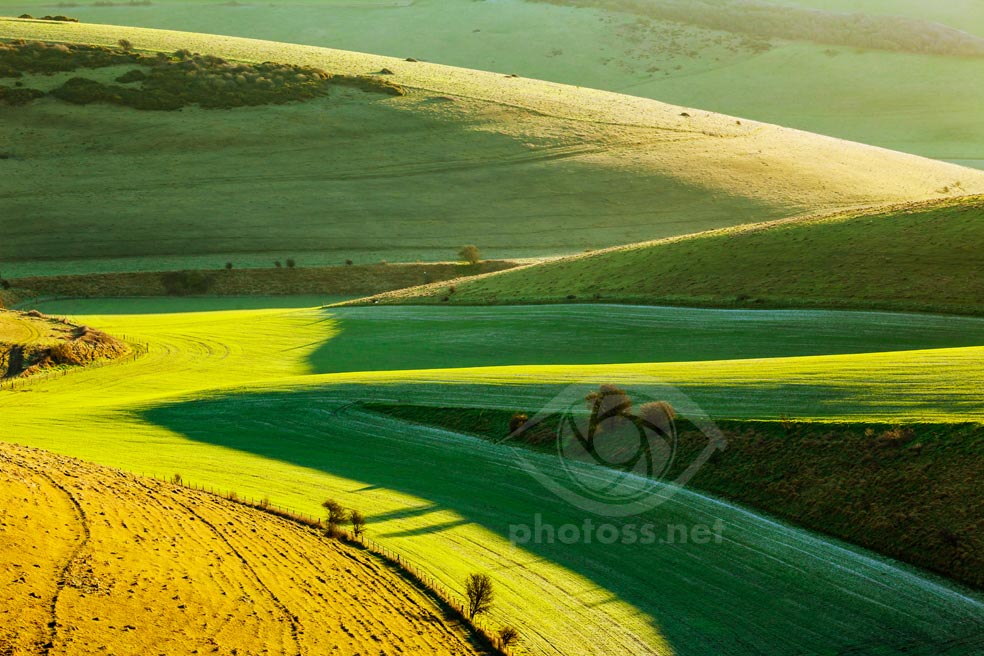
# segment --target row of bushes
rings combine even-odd
[[[42,20],[78,23],[79,19],[62,15],[45,15],[39,19]],[[24,19],[34,19],[35,17],[29,14],[23,14],[18,17]]]

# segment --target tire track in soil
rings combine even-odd
[[[50,606],[49,635],[49,642],[42,646],[41,654],[48,654],[54,647],[58,638],[58,628],[57,607],[62,592],[68,584],[70,572],[89,543],[91,538],[91,533],[88,519],[82,506],[71,492],[48,473],[40,470],[21,460],[20,466],[45,479],[55,488],[61,491],[68,499],[75,512],[76,518],[81,529],[82,538],[59,573],[56,591]]]
[[[278,597],[266,584],[249,562],[243,555],[219,529],[216,525],[207,519],[189,505],[174,498],[174,503],[181,506],[191,515],[195,517],[211,530],[230,550],[242,564],[245,569],[253,578],[259,587],[267,593],[272,600],[275,606],[279,609],[290,626],[291,637],[296,647],[295,656],[303,656],[299,634],[303,632],[303,628],[299,624],[299,618],[289,610]],[[136,480],[137,484],[152,494],[154,491],[142,481]]]

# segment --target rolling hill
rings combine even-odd
[[[741,0],[720,0],[710,3],[664,0],[553,0],[549,3],[524,0],[416,0],[412,2],[349,2],[340,0],[248,2],[202,2],[195,0],[148,0],[144,2],[73,2],[69,12],[87,22],[142,26],[283,41],[425,60],[619,92],[731,114],[936,158],[984,167],[984,134],[979,127],[979,108],[984,102],[984,88],[967,82],[981,77],[984,58],[943,54],[951,43],[973,43],[984,36],[984,8],[971,2],[929,3],[918,0],[781,0],[751,3]],[[27,11],[39,16],[52,13],[47,0],[0,0],[12,16]],[[773,21],[755,20],[754,10],[763,6]],[[852,30],[814,29],[842,25],[846,18]],[[899,38],[883,39],[886,28]]]
[[[897,309],[978,314],[984,311],[984,279],[978,274],[984,267],[984,258],[978,246],[984,238],[984,197],[975,197],[901,206],[870,212],[851,212],[800,220],[777,221],[634,245],[527,266],[508,271],[388,293],[356,302],[391,303],[483,304],[582,302],[658,303],[750,307],[832,307],[870,309]]]
[[[0,443],[0,492],[5,501],[0,511],[0,569],[7,581],[0,592],[0,650],[12,654],[147,653],[297,654],[327,651],[348,654],[388,651],[423,654],[478,654],[462,627],[445,619],[435,603],[370,554],[322,537],[317,531],[210,494],[32,449]]]
[[[4,111],[0,171],[6,182],[0,194],[0,261],[5,276],[128,270],[262,266],[294,255],[304,264],[405,260],[445,260],[464,243],[476,243],[491,257],[548,256],[814,212],[945,197],[984,191],[984,173],[830,138],[633,97],[427,63],[279,43],[123,27],[1,19],[0,38],[112,46],[124,38],[139,52],[192,50],[229,61],[200,58],[188,65],[176,54],[170,63],[201,68],[201,64],[248,68],[268,61],[315,67],[335,76],[360,76],[372,85],[396,85],[405,95],[392,96],[340,85],[304,102],[219,109],[188,106],[179,111],[146,111],[103,104],[75,105],[50,96]],[[138,63],[52,75],[28,74],[17,82],[47,94],[74,76],[107,85]],[[37,180],[52,181],[41,191]]]

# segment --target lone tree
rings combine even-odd
[[[357,510],[352,510],[349,517],[354,535],[358,538],[364,534],[365,530],[366,522],[365,518],[361,512]]]
[[[326,528],[326,532],[333,537],[338,535],[340,526],[349,521],[349,513],[341,504],[332,499],[328,499],[322,503],[322,507],[327,511]]]
[[[129,52],[133,50],[133,44],[129,40],[125,39],[120,39],[117,43],[120,49],[126,52]]]
[[[233,263],[231,262],[227,262],[225,265],[225,269],[228,271],[233,269]]]
[[[296,265],[296,261],[292,258],[287,258],[286,261],[286,265],[288,269],[294,269]]]
[[[473,265],[479,263],[481,260],[480,250],[474,245],[465,245],[459,252],[459,257],[464,261]]]
[[[468,609],[469,619],[472,620],[479,614],[485,613],[492,609],[494,593],[491,579],[486,574],[470,574],[466,580],[466,594],[468,601]]]

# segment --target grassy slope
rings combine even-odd
[[[640,19],[635,15],[600,9],[582,9],[523,1],[419,0],[412,3],[290,2],[280,0],[246,7],[171,0],[160,0],[147,7],[99,7],[84,3],[70,11],[88,22],[138,25],[294,42],[404,57],[411,56],[464,67],[515,73],[530,77],[627,93],[695,107],[700,107],[919,154],[984,166],[984,135],[978,127],[979,108],[984,102],[984,88],[965,81],[979,78],[984,62],[979,60],[873,51],[800,43],[778,43],[767,53],[734,52],[714,45],[723,34]],[[927,3],[916,0],[792,0],[782,3],[826,10],[909,16],[942,23],[984,36],[984,10],[968,2]],[[50,12],[45,1],[17,2],[2,0],[11,15],[27,10],[39,16]]]
[[[661,104],[654,101],[488,73],[303,46],[130,28],[1,20],[0,36],[108,43],[125,36],[139,48],[172,50],[182,47],[253,61],[283,60],[320,66],[337,73],[364,74],[390,67],[394,81],[414,91],[404,98],[386,98],[348,91],[300,105],[223,111],[142,112],[112,107],[73,107],[48,100],[7,112],[1,132],[9,158],[0,161],[7,183],[0,201],[4,239],[0,252],[4,276],[135,267],[165,269],[230,259],[242,266],[268,265],[271,258],[293,253],[311,265],[380,256],[393,260],[445,259],[463,243],[476,242],[488,256],[557,254],[814,211],[984,191],[984,174],[904,155],[733,118]],[[39,196],[34,181],[55,176],[58,188]]]
[[[584,521],[572,507],[554,501],[529,481],[519,485],[511,456],[454,436],[437,434],[338,410],[352,400],[383,399],[474,405],[478,401],[512,407],[554,395],[559,384],[588,376],[632,379],[649,373],[677,383],[717,417],[736,410],[762,414],[784,402],[791,416],[887,416],[894,419],[978,417],[979,349],[659,365],[555,366],[311,375],[310,357],[319,344],[345,331],[345,324],[316,311],[250,311],[176,315],[108,316],[86,320],[149,346],[147,355],[134,362],[36,382],[28,392],[0,392],[5,440],[28,443],[134,471],[184,474],[186,479],[273,499],[310,513],[329,494],[369,512],[372,537],[409,555],[453,590],[469,570],[491,571],[500,589],[493,621],[519,623],[532,653],[571,652],[623,653],[667,644],[685,653],[721,654],[739,629],[747,639],[737,653],[792,653],[818,640],[844,648],[862,646],[874,630],[882,643],[898,647],[964,639],[979,606],[930,581],[806,535],[690,495],[638,521],[693,524],[725,517],[729,539],[721,548],[645,549],[590,545],[534,545],[518,550],[506,538],[509,523],[528,521],[538,512],[559,523]],[[746,615],[734,611],[753,599],[761,622],[749,627]],[[460,494],[479,480],[483,495]],[[889,582],[887,588],[870,587],[872,575]],[[812,600],[794,607],[777,599]],[[762,549],[778,555],[763,560]],[[693,587],[698,575],[708,585]],[[791,539],[798,548],[784,552]]]
[[[984,589],[984,497],[978,491],[984,453],[984,426],[969,424],[947,425],[918,425],[899,432],[891,425],[774,422],[718,422],[728,446],[697,471],[689,486],[763,510],[816,531],[821,531]],[[497,441],[507,439],[510,419],[517,410],[536,417],[536,409],[517,406],[516,410],[372,405],[368,409],[411,421]],[[671,481],[694,460],[706,444],[706,436],[686,420],[681,420],[674,468],[664,478]],[[557,426],[553,424],[538,433],[534,448],[549,452],[557,450]],[[923,489],[933,489],[933,494],[919,493]]]
[[[734,306],[795,306],[901,309],[978,314],[984,311],[984,277],[977,274],[984,266],[979,244],[984,240],[984,197],[902,207],[877,213],[848,213],[817,219],[766,224],[631,246],[544,263],[501,274],[457,281],[453,295],[446,284],[394,292],[377,298],[381,303],[460,303],[464,304],[562,302],[571,294],[581,301],[699,304]]]
[[[200,651],[285,654],[335,651],[352,654],[383,649],[421,653],[475,654],[460,626],[449,624],[432,602],[373,557],[320,536],[318,532],[211,495],[31,449],[0,445],[3,539],[0,543],[0,570],[15,580],[0,591],[0,649],[17,654],[118,652],[123,653],[194,653]]]

